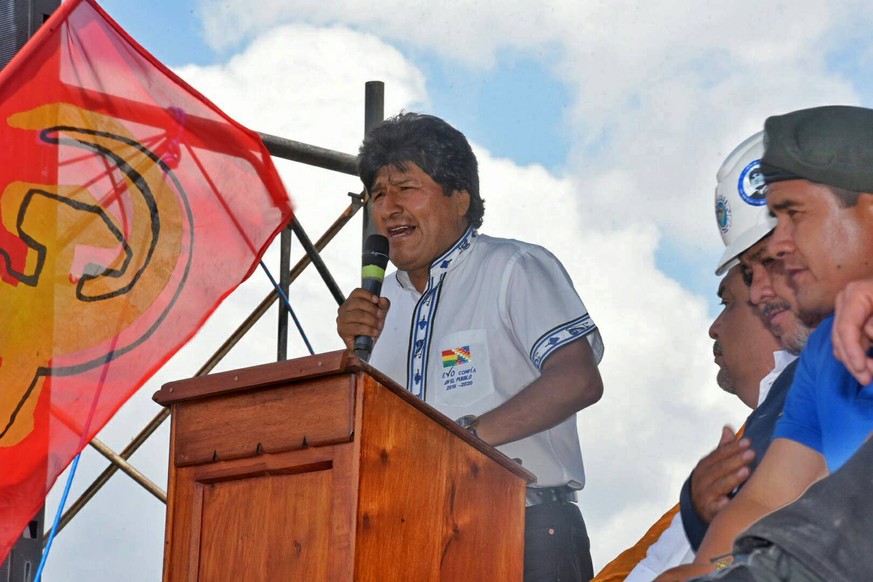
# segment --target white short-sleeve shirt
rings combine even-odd
[[[502,404],[539,376],[544,361],[559,348],[584,336],[590,343],[598,363],[603,351],[601,337],[561,263],[544,248],[515,240],[491,238],[470,229],[451,249],[432,263],[428,285],[422,294],[413,287],[404,271],[387,276],[381,293],[391,301],[385,325],[372,353],[371,364],[449,417],[456,418],[469,414],[480,415]],[[570,485],[580,489],[584,484],[584,471],[574,416],[551,429],[516,442],[497,447],[509,457],[521,459],[523,466],[538,476],[537,486]]]

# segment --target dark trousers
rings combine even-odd
[[[553,502],[527,507],[526,515],[524,561],[524,582],[588,582],[593,576],[593,567],[590,552],[590,545],[585,524],[578,506],[572,503]]]

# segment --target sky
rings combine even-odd
[[[563,262],[604,338],[604,399],[577,416],[588,480],[579,500],[590,534],[596,570],[637,539],[659,515],[677,501],[680,486],[698,459],[716,445],[722,424],[740,425],[749,410],[716,386],[709,326],[717,313],[715,265],[722,249],[712,209],[716,170],[733,147],[761,128],[766,116],[825,103],[873,105],[872,7],[863,2],[666,0],[659,3],[581,0],[529,2],[447,0],[441,3],[337,0],[318,3],[289,0],[105,0],[100,4],[141,44],[239,122],[258,131],[354,154],[362,137],[365,81],[384,80],[387,115],[406,109],[437,114],[465,132],[479,158],[486,213],[482,232],[545,245]],[[119,473],[56,539],[45,574],[45,580],[148,581],[160,579],[164,529],[164,505]],[[191,376],[271,289],[267,276],[257,272],[221,306],[199,334],[141,389],[99,435],[118,451],[160,410],[150,397],[165,382]],[[282,161],[277,163],[304,229],[316,240],[361,188],[355,178]],[[317,353],[342,348],[335,332],[336,305],[313,270],[293,284],[290,298]],[[323,257],[346,294],[358,284],[361,221],[356,218],[326,250]],[[220,371],[275,360],[276,326],[273,309],[219,365]],[[160,486],[166,487],[169,427],[164,425],[131,460]],[[73,486],[74,499],[107,464],[87,448]],[[307,355],[302,341],[292,332],[291,357]],[[61,495],[57,485],[46,502],[52,516]],[[274,272],[279,270],[275,247],[265,257]]]

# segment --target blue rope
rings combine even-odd
[[[81,454],[79,452],[74,459],[71,468],[63,493],[53,524],[47,543],[42,555],[34,580],[40,582],[42,573],[44,568],[54,539],[57,532],[64,507],[66,503]]]
[[[288,298],[282,290],[263,261],[261,259],[260,265],[268,277],[279,295],[283,301],[297,328],[311,356],[315,354],[315,353],[292,307]]]

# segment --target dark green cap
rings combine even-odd
[[[765,121],[764,136],[765,152],[760,163],[767,183],[793,179],[805,179],[810,181],[858,192],[873,192],[873,110],[850,106],[823,106],[770,117]]]

